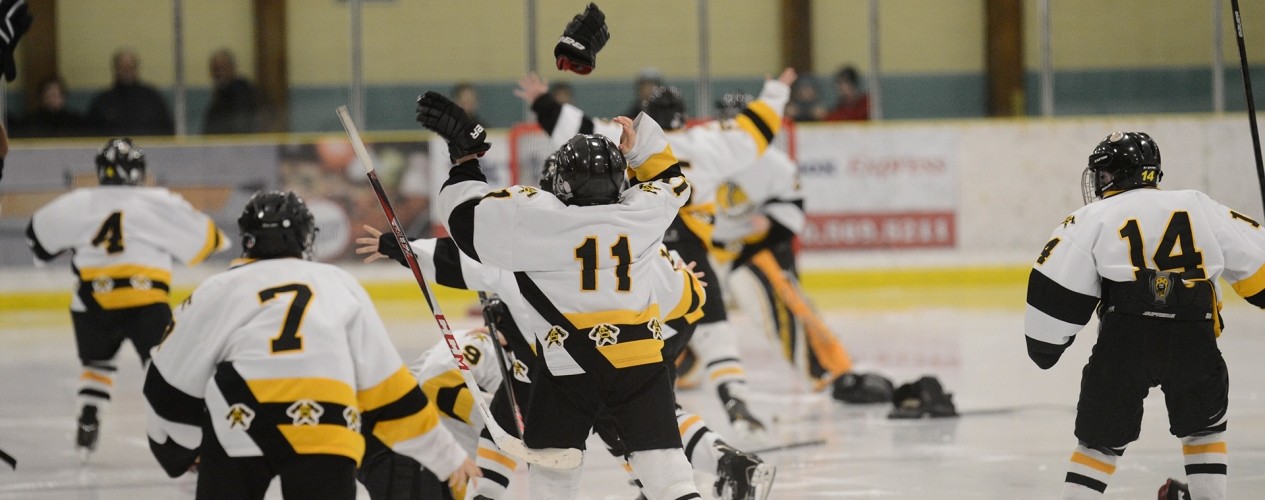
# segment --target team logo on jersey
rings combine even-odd
[[[92,288],[95,293],[108,293],[114,289],[114,280],[107,276],[100,276],[92,280]]]
[[[1070,215],[1064,219],[1061,224],[1063,228],[1067,228],[1068,226],[1076,223],[1075,215]]]
[[[1159,305],[1165,305],[1168,297],[1171,293],[1174,285],[1172,273],[1160,271],[1151,279],[1150,287],[1155,303]]]
[[[519,186],[519,193],[524,195],[529,198],[531,198],[538,194],[539,190],[537,188],[529,186]]]
[[[569,335],[570,334],[559,326],[552,326],[547,334],[545,338],[546,347],[548,348],[561,347]]]
[[[293,402],[288,408],[285,414],[293,419],[293,425],[297,426],[308,425],[317,425],[324,412],[323,407],[318,403],[309,399],[304,399]]]
[[[513,362],[513,367],[512,369],[514,378],[525,383],[530,383],[530,380],[528,376],[528,368],[522,361],[515,359]]]
[[[142,275],[134,275],[129,280],[130,286],[134,289],[143,291],[151,289],[153,284],[151,279],[149,277]]]
[[[649,183],[642,183],[637,186],[643,191],[652,194],[657,194],[661,191],[659,187]]]
[[[593,327],[588,336],[590,339],[595,341],[597,347],[617,344],[617,338],[620,332],[619,328],[613,325],[603,323]]]
[[[248,430],[252,421],[255,416],[255,412],[244,404],[240,403],[236,403],[229,407],[229,411],[225,416],[229,423],[229,428],[232,429],[240,427],[241,430]]]
[[[663,325],[658,318],[652,318],[648,324],[648,328],[651,332],[654,339],[658,340],[662,340],[663,337],[662,334]]]
[[[354,432],[360,432],[362,423],[361,422],[361,416],[359,410],[349,406],[344,409],[342,413],[345,421],[348,428]]]

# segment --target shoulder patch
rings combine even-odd
[[[1076,220],[1074,215],[1068,215],[1062,222],[1062,227],[1066,229],[1070,225],[1075,224]]]
[[[650,183],[642,183],[637,186],[643,191],[652,194],[657,194],[662,190],[657,186]]]
[[[518,192],[527,196],[525,197],[531,198],[537,195],[540,189],[534,187],[528,186],[518,186]]]

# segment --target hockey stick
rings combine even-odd
[[[783,301],[795,316],[803,320],[809,342],[821,365],[835,377],[852,370],[852,363],[847,351],[833,334],[827,325],[808,304],[799,291],[798,287],[788,279],[768,249],[762,249],[751,258],[751,264],[761,271],[769,281],[778,297]],[[815,386],[816,390],[822,390],[831,380],[819,380]]]
[[[453,334],[418,265],[416,256],[396,217],[385,192],[381,185],[371,160],[358,131],[345,106],[340,106],[336,111],[351,141],[356,154],[364,168],[396,239],[434,317],[466,385],[481,413],[487,428],[497,446],[513,457],[530,463],[554,468],[571,469],[580,466],[583,453],[577,449],[554,448],[536,449],[528,448],[521,440],[510,435],[497,424],[469,367],[465,361],[458,343]]]
[[[488,306],[492,303],[486,291],[478,291],[483,317],[492,339],[494,350],[502,369],[502,388],[507,394],[520,439],[525,429],[525,425],[513,389],[514,368],[504,348],[500,343],[495,320]]]
[[[1251,135],[1253,142],[1253,149],[1263,205],[1265,205],[1265,161],[1263,161],[1254,102],[1254,97],[1251,84],[1248,62],[1238,0],[1231,0],[1237,41],[1241,62],[1241,68],[1245,89]]]
[[[748,452],[757,455],[761,454],[784,451],[801,448],[825,445],[828,441],[824,438],[818,438],[802,441],[793,442],[751,450]]]

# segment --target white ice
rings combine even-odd
[[[883,372],[904,383],[924,374],[936,374],[953,394],[963,416],[954,419],[895,421],[885,419],[887,405],[847,406],[810,391],[740,314],[736,318],[757,412],[774,424],[769,443],[743,443],[735,439],[710,389],[681,393],[683,404],[703,415],[708,425],[747,449],[824,439],[825,444],[762,454],[779,469],[771,498],[1012,499],[1057,499],[1075,441],[1072,432],[1080,373],[1095,339],[1092,323],[1053,369],[1042,372],[1026,358],[1022,333],[1022,288],[1000,289],[944,290],[939,301],[908,300],[907,292],[875,290],[817,302],[827,308],[826,319],[844,341],[861,369]],[[0,448],[19,460],[16,472],[0,464],[0,499],[87,499],[192,498],[193,478],[167,479],[146,448],[140,390],[141,372],[134,352],[123,352],[114,403],[104,412],[100,450],[82,467],[73,449],[75,394],[79,372],[67,312],[2,313],[0,323]],[[1265,378],[1263,313],[1230,296],[1224,313],[1228,327],[1220,342],[1231,372],[1229,423],[1229,498],[1250,498],[1265,492],[1265,406],[1260,381]],[[1108,498],[1151,498],[1167,476],[1182,477],[1181,444],[1168,434],[1162,394],[1155,390],[1147,401],[1142,436],[1124,455],[1106,493]],[[380,308],[403,355],[410,359],[436,340],[436,330],[423,304],[385,304]],[[593,440],[584,468],[584,498],[631,499],[637,496],[618,464]],[[525,498],[525,471],[518,471],[513,488],[517,498]],[[698,474],[700,487],[709,488],[712,477]],[[477,318],[469,317],[453,326],[474,326]],[[906,297],[903,301],[886,301],[883,294]],[[269,498],[281,498],[275,486]]]

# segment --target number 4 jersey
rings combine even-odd
[[[1088,321],[1099,301],[1103,279],[1119,282],[1135,281],[1135,272],[1144,269],[1181,272],[1185,279],[1207,279],[1217,286],[1219,278],[1224,278],[1238,294],[1259,307],[1265,307],[1265,233],[1259,223],[1214,201],[1204,193],[1192,190],[1164,191],[1157,189],[1133,189],[1081,207],[1059,224],[1038,258],[1029,277],[1025,331],[1031,345],[1034,341],[1061,346],[1068,344]],[[1219,307],[1221,292],[1218,285],[1217,294]]]
[[[181,197],[163,188],[123,186],[100,186],[78,189],[59,197],[35,213],[27,229],[27,236],[33,252],[38,259],[47,261],[68,250],[73,252],[72,264],[79,278],[78,291],[72,298],[72,310],[81,312],[90,307],[111,310],[167,302],[173,258],[191,266],[198,264],[212,253],[229,247],[229,241],[208,216],[195,209]]]

